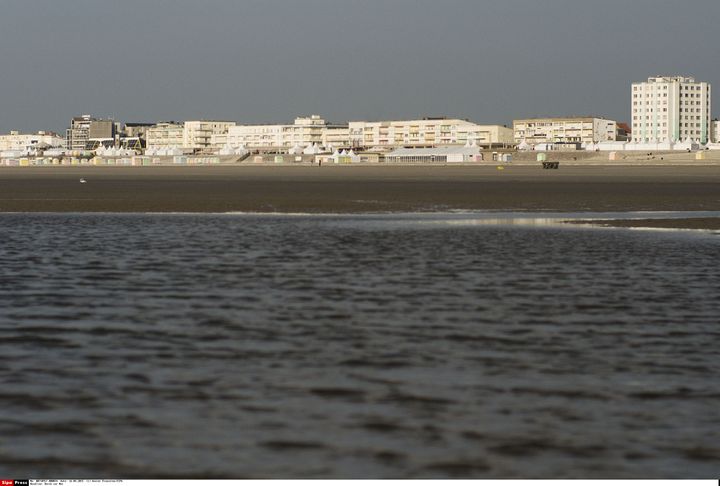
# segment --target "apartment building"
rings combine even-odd
[[[215,137],[216,145],[244,146],[249,149],[286,150],[297,146],[304,147],[314,144],[321,145],[326,145],[327,131],[334,128],[318,115],[313,115],[309,117],[297,117],[293,124],[238,125],[229,128],[226,137]]]
[[[218,135],[226,135],[231,127],[237,124],[231,121],[207,120],[198,120],[196,121],[188,121],[184,122],[183,141],[182,147],[198,150],[213,148],[217,148],[223,145],[222,140],[218,140]]]
[[[40,148],[56,148],[65,146],[65,139],[59,135],[53,132],[40,131],[35,134],[22,134],[17,131],[12,131],[8,134],[0,135],[0,151],[10,151],[27,153]]]
[[[704,144],[709,142],[711,137],[711,85],[706,82],[696,82],[693,77],[673,76],[650,77],[646,82],[632,83],[632,128],[633,140],[637,142],[676,142],[690,139]]]
[[[161,122],[149,128],[145,131],[146,143],[147,150],[167,149],[172,148],[182,148],[184,143],[184,124],[173,122]]]
[[[322,137],[322,146],[327,147],[331,147],[336,149],[351,148],[349,124],[339,125],[328,125],[323,132]]]
[[[479,125],[469,121],[460,119],[436,118],[425,118],[414,120],[378,121],[374,122],[360,121],[349,122],[350,142],[353,147],[377,148],[413,147],[418,148],[442,145],[462,145],[475,143],[480,146],[489,146],[513,143],[513,129],[498,125]]]
[[[524,143],[531,145],[544,144],[585,144],[609,141],[615,141],[617,137],[617,122],[603,118],[587,117],[567,117],[563,118],[537,118],[514,120],[513,124],[514,140],[517,145]]]
[[[66,148],[69,150],[84,150],[89,138],[89,131],[93,118],[89,115],[83,115],[79,117],[73,117],[71,121],[70,126],[66,131]]]
[[[129,122],[124,125],[122,132],[124,137],[129,138],[137,138],[146,139],[147,130],[155,126],[155,124],[151,123]]]
[[[110,139],[114,140],[118,130],[117,123],[112,120],[105,120],[97,119],[89,115],[83,115],[81,116],[72,118],[70,126],[66,131],[66,148],[70,150],[76,150],[81,151],[87,148],[91,140],[97,141]]]
[[[716,120],[711,121],[711,141],[714,143],[720,143],[720,121]]]
[[[631,140],[632,130],[631,126],[626,123],[617,122],[617,132],[616,141],[625,142]]]

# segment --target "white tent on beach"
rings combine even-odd
[[[524,139],[523,140],[518,146],[517,149],[520,151],[528,151],[532,150],[532,146]]]
[[[303,154],[308,155],[316,155],[322,153],[322,149],[319,147],[317,143],[311,143],[313,144],[308,144],[308,146],[303,150]]]

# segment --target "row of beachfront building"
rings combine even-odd
[[[444,118],[426,118],[413,120],[368,122],[356,121],[343,124],[330,123],[318,115],[297,117],[291,124],[239,124],[233,121],[213,120],[197,120],[181,122],[161,122],[154,124],[128,123],[124,125],[110,120],[101,120],[88,115],[73,118],[64,138],[49,132],[27,135],[16,132],[0,137],[0,151],[22,151],[32,148],[61,148],[75,152],[114,149],[142,151],[154,155],[175,155],[191,153],[231,153],[238,148],[256,152],[277,153],[304,152],[323,150],[385,150],[400,147],[462,146],[469,144],[485,147],[513,146],[513,129],[500,125],[481,125],[467,120]]]
[[[398,149],[418,149],[444,147],[516,148],[520,150],[656,150],[720,148],[720,122],[711,120],[711,85],[706,82],[697,82],[693,77],[659,76],[632,85],[632,121],[626,124],[600,117],[561,117],[515,119],[512,128],[502,125],[484,125],[460,118],[428,117],[413,120],[330,122],[317,115],[298,117],[290,124],[241,124],[233,121],[213,120],[195,120],[182,122],[124,123],[85,115],[72,118],[64,136],[51,132],[24,134],[16,132],[0,136],[0,153],[3,157],[52,153],[93,151],[107,156],[212,154],[229,155],[246,153],[313,154],[338,151],[365,151],[386,152]]]

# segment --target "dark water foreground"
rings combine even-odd
[[[487,224],[468,215],[401,216],[99,215],[51,215],[5,214],[0,223],[0,477],[80,477],[717,477],[720,473],[720,236],[713,233]]]

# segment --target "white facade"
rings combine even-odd
[[[487,146],[492,145],[513,143],[512,134],[512,129],[498,125],[479,125],[466,120],[456,119],[438,119],[430,118],[418,120],[380,121],[375,122],[357,121],[349,122],[350,142],[353,147],[377,148],[414,147],[430,147],[442,145],[464,145],[469,142]]]
[[[350,130],[348,125],[339,125],[337,126],[329,126],[324,129],[322,136],[322,146],[327,147],[341,148],[344,147],[346,148],[351,146],[350,139]]]
[[[338,148],[359,147],[373,147],[390,149],[403,146],[430,147],[438,145],[463,145],[470,143],[485,145],[512,144],[512,129],[497,125],[479,125],[465,120],[453,119],[435,119],[373,122],[359,121],[350,122],[349,125],[331,125],[317,115],[309,117],[298,117],[292,125],[239,125],[230,127],[226,137],[217,137],[216,141],[218,145],[241,146],[249,148],[287,150],[298,147],[305,147],[313,145]]]
[[[696,82],[694,78],[675,76],[673,77],[653,77],[644,82],[632,83],[632,135],[634,141],[642,143],[685,141],[689,139],[704,144],[710,141],[711,85],[705,82]]]
[[[223,140],[217,138],[219,136],[226,135],[231,127],[236,126],[235,122],[228,121],[206,120],[201,120],[197,121],[187,121],[184,123],[183,142],[183,148],[198,149],[218,148],[224,145]]]
[[[533,146],[539,144],[570,143],[588,144],[609,141],[615,141],[617,136],[617,125],[616,121],[601,118],[587,117],[570,117],[566,118],[541,118],[514,120],[513,124],[514,140],[516,144],[527,144]]]
[[[36,134],[22,134],[17,131],[11,131],[10,134],[0,135],[0,151],[14,151],[27,153],[35,150],[38,148],[56,148],[65,146],[65,138],[61,137],[53,132],[48,132],[40,131]]]
[[[152,150],[173,148],[182,148],[184,145],[184,125],[179,123],[169,122],[161,122],[152,127],[148,128],[146,132],[146,145],[148,150]]]
[[[716,120],[715,120],[711,122],[711,139],[713,143],[720,143],[720,121]]]
[[[313,115],[309,117],[297,117],[293,124],[255,125],[237,125],[229,128],[227,135],[224,139],[220,137],[216,138],[217,142],[222,145],[260,149],[287,150],[294,147],[306,147],[314,144],[319,146],[324,144],[326,131],[331,128],[324,119],[317,115]]]
[[[446,146],[435,148],[399,148],[385,155],[385,162],[390,163],[450,163],[479,162],[483,160],[483,156],[480,149],[476,144],[471,146]]]

